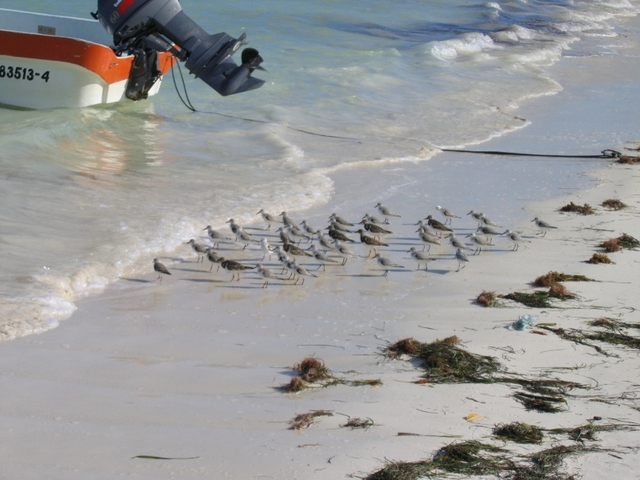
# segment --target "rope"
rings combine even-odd
[[[482,154],[490,155],[513,156],[546,157],[549,158],[588,158],[592,159],[613,158],[618,158],[622,155],[620,152],[610,149],[603,150],[600,155],[568,155],[546,154],[539,154],[515,152],[493,151],[479,151],[459,149],[441,149],[442,151],[447,152],[463,153]]]

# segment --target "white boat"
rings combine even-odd
[[[157,55],[155,77],[147,82],[146,87],[138,92],[138,98],[132,98],[130,81],[137,56],[130,54],[119,56],[114,52],[112,36],[95,20],[27,12],[0,8],[0,105],[30,109],[44,109],[64,107],[81,107],[119,102],[128,98],[137,99],[156,94],[160,86],[161,76],[170,70],[176,60],[173,53],[160,51]]]

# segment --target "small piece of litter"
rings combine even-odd
[[[476,413],[470,413],[465,417],[464,417],[466,421],[471,422],[473,422],[481,420],[485,418],[485,417],[480,415]]]
[[[511,323],[507,328],[515,330],[520,331],[531,328],[535,325],[536,319],[537,318],[533,315],[526,314],[521,316],[518,320]]]

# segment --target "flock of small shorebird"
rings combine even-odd
[[[268,225],[264,231],[269,231],[273,225],[281,225],[277,230],[279,240],[277,245],[271,245],[266,235],[259,237],[250,234],[232,219],[227,220],[233,239],[228,233],[213,229],[210,225],[204,228],[210,241],[206,244],[192,239],[186,242],[198,256],[198,262],[204,262],[205,258],[211,262],[210,272],[215,264],[232,273],[231,281],[240,280],[241,271],[256,270],[264,280],[261,288],[267,288],[270,280],[291,281],[304,283],[305,277],[318,277],[298,261],[314,261],[319,265],[315,270],[325,269],[327,265],[344,266],[350,258],[375,258],[385,277],[392,270],[406,268],[377,251],[381,248],[390,246],[386,238],[395,234],[391,230],[391,219],[401,217],[379,202],[375,207],[384,218],[377,218],[367,213],[359,223],[350,222],[334,213],[329,217],[329,226],[322,230],[314,228],[305,221],[297,223],[285,211],[278,215],[272,215],[261,209],[258,213]],[[448,241],[455,250],[454,258],[458,263],[458,272],[469,260],[467,252],[478,255],[484,247],[494,246],[493,237],[502,235],[513,244],[512,251],[518,250],[520,243],[529,242],[518,233],[510,230],[499,231],[502,227],[483,214],[472,210],[467,214],[478,222],[477,230],[465,236],[472,247],[456,235],[451,225],[452,220],[462,218],[443,206],[436,206],[437,210],[444,216],[442,223],[430,215],[414,224],[417,228],[417,241],[421,241],[422,249],[411,247],[407,252],[417,264],[417,270],[423,266],[428,271],[428,262],[435,259],[430,254],[431,246]],[[234,242],[243,246],[243,251],[250,245],[259,245],[263,255],[261,262],[270,257],[277,255],[279,272],[269,268],[262,263],[248,265],[239,261],[224,258],[219,251],[219,242]],[[157,257],[153,261],[154,270],[159,274],[158,280],[162,280],[162,275],[172,275],[167,267]],[[536,216],[533,220],[543,236],[554,227]],[[359,242],[370,249],[366,256],[359,255],[348,246]],[[353,239],[352,234],[358,234],[360,239]],[[306,249],[302,245],[309,245]]]

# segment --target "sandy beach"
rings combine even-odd
[[[548,160],[442,153],[427,162],[391,164],[386,172],[363,170],[356,180],[333,174],[334,192],[330,204],[290,215],[323,228],[332,212],[357,222],[380,201],[403,216],[389,218],[388,246],[378,250],[402,266],[385,273],[359,242],[351,248],[360,256],[338,266],[329,265],[303,282],[273,280],[266,289],[255,271],[243,272],[241,281],[229,282],[232,273],[199,262],[188,246],[161,259],[173,273],[158,282],[151,266],[148,275],[124,278],[101,294],[79,302],[77,312],[52,331],[0,343],[0,367],[4,395],[0,401],[1,478],[87,480],[127,477],[143,479],[314,479],[365,478],[392,462],[428,461],[438,449],[453,442],[476,440],[506,448],[511,459],[560,445],[585,446],[586,450],[566,457],[559,471],[587,479],[638,478],[637,428],[640,424],[637,348],[594,340],[576,343],[553,331],[603,332],[588,322],[604,318],[624,324],[617,331],[634,339],[640,323],[637,268],[640,256],[636,248],[607,254],[614,264],[587,264],[594,253],[604,253],[598,244],[625,233],[640,239],[638,167],[605,160],[558,159],[552,168]],[[568,58],[553,68],[553,75],[565,89],[560,94],[533,101],[515,112],[532,123],[527,128],[480,145],[477,149],[572,154],[598,154],[603,149],[639,146],[635,118],[637,57]],[[461,349],[495,358],[505,371],[528,378],[574,382],[584,387],[567,390],[557,414],[526,409],[513,395],[522,389],[512,383],[415,383],[427,373],[407,354],[393,360],[381,354],[389,345],[406,338],[430,343],[456,335]],[[413,224],[429,215],[444,221],[435,205],[443,205],[460,215],[451,224],[461,238],[474,232],[478,223],[466,214],[474,208],[525,237],[516,252],[503,236],[460,268],[447,239],[432,248],[428,271],[419,270],[407,252],[411,246],[422,249]],[[531,285],[535,278],[552,271],[585,276],[595,281],[562,283],[576,298],[551,301],[551,307],[533,308],[503,298],[495,309],[477,305],[476,298],[483,290],[503,294],[541,290]],[[599,430],[595,440],[574,441],[566,435],[546,433],[542,444],[523,445],[494,438],[494,426],[518,421],[544,429],[568,429],[589,424],[617,427]],[[281,389],[296,375],[291,368],[307,357],[319,358],[343,384],[288,394]],[[222,255],[253,265],[263,260],[258,246],[223,243]],[[438,187],[426,192],[418,178],[437,164],[449,164],[452,178],[441,178]],[[296,415],[320,410],[331,412],[306,429],[292,430],[289,423]],[[580,189],[562,187],[565,169],[584,163]],[[275,241],[275,234],[257,216],[248,233]],[[542,327],[519,331],[506,327],[527,313]],[[594,207],[592,216],[558,211],[569,202]],[[618,88],[604,91],[598,79],[615,71],[619,78]],[[537,216],[556,227],[543,236],[531,220]],[[601,205],[606,199],[619,199],[628,207],[614,211]],[[371,420],[366,428],[348,428],[343,425],[354,418]],[[380,386],[348,385],[349,381],[379,379]],[[276,257],[263,261],[275,270]]]

